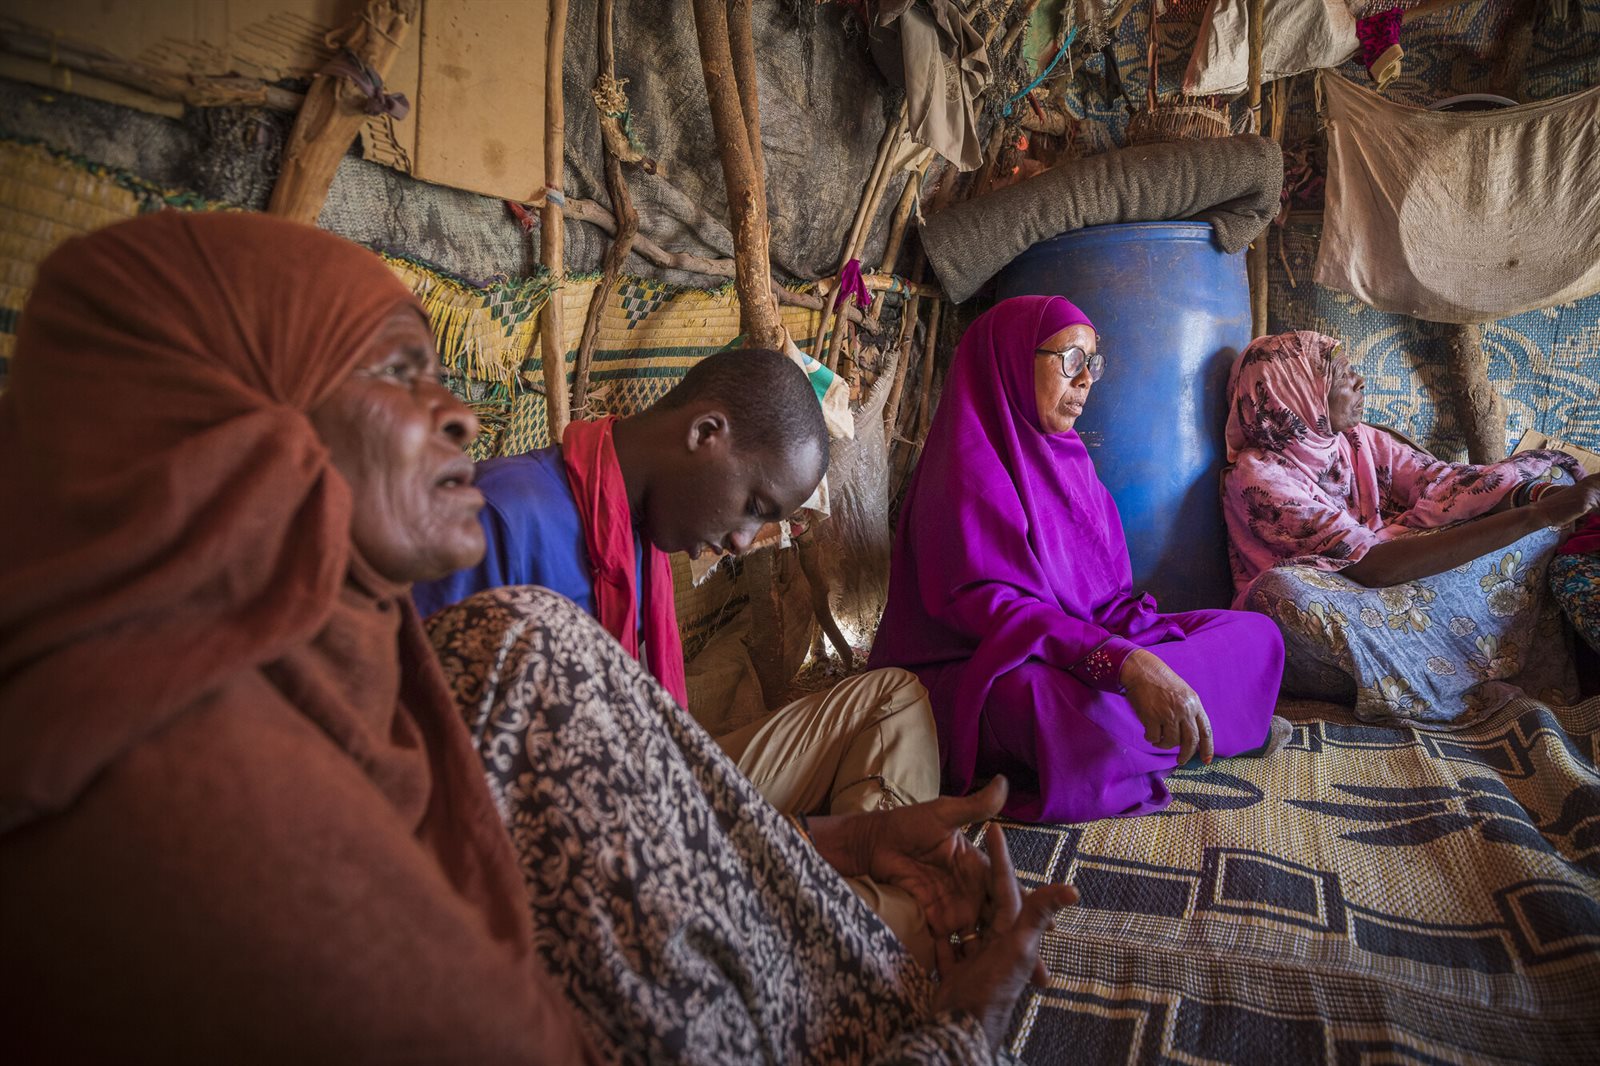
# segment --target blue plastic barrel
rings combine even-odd
[[[1209,222],[1151,222],[1089,227],[1038,243],[1018,257],[998,277],[998,298],[1035,294],[1060,294],[1084,310],[1097,327],[1107,366],[1076,425],[1119,508],[1131,556],[1135,589],[1151,591],[1166,612],[1227,606],[1232,597],[1218,482],[1224,459],[1225,390],[1230,363],[1251,339],[1249,293],[1243,253],[1228,255],[1216,247]]]

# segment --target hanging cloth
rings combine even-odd
[[[643,580],[644,642],[648,668],[680,706],[687,706],[685,668],[675,609],[673,581],[667,554],[646,541],[643,547],[644,575],[635,571],[635,530],[626,488],[615,453],[613,433],[616,415],[570,423],[564,433],[561,450],[569,482],[582,520],[585,545],[592,566],[595,611],[601,624],[634,657],[639,659],[638,586]]]
[[[983,163],[983,145],[977,130],[977,98],[992,80],[988,54],[982,38],[951,0],[888,0],[880,5],[868,42],[879,68],[892,83],[905,86],[910,137],[918,144],[926,145],[964,171],[976,170]]]
[[[1600,86],[1575,94],[1497,111],[1442,113],[1395,103],[1326,71],[1318,76],[1319,93],[1325,94],[1329,150],[1327,200],[1316,274],[1317,283],[1351,293],[1377,309],[1440,322],[1475,324],[1575,300],[1600,291]]]
[[[1357,51],[1356,21],[1342,0],[1275,0],[1265,8],[1262,60],[1262,83],[1314,69],[1338,66]],[[1206,9],[1184,79],[1183,92],[1188,95],[1235,94],[1248,88],[1248,0],[1212,0]]]

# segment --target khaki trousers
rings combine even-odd
[[[927,692],[912,673],[889,667],[848,678],[832,689],[797,700],[716,741],[765,798],[782,813],[841,814],[864,812],[928,801],[939,795],[940,772],[937,739]],[[926,968],[933,968],[932,938],[919,905],[903,890],[858,876],[846,880]]]

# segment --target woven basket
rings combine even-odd
[[[1164,102],[1158,101],[1159,63],[1159,5],[1152,1],[1147,30],[1147,92],[1145,109],[1131,115],[1126,134],[1126,143],[1130,146],[1195,139],[1207,139],[1232,135],[1231,123],[1223,112],[1199,99],[1179,95]],[[1169,9],[1177,9],[1177,3],[1168,3]]]
[[[1179,102],[1162,103],[1151,109],[1135,112],[1130,118],[1126,134],[1127,144],[1131,146],[1194,139],[1204,139],[1230,136],[1232,132],[1229,118],[1217,108],[1185,98],[1179,98]]]

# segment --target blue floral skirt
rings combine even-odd
[[[1502,549],[1440,574],[1385,588],[1369,588],[1335,573],[1290,563],[1261,574],[1248,590],[1242,606],[1272,616],[1285,637],[1285,693],[1354,705],[1357,716],[1370,721],[1401,721],[1426,727],[1464,724],[1494,710],[1521,691],[1556,705],[1573,702],[1578,695],[1569,634],[1545,577],[1562,534],[1544,528]]]

